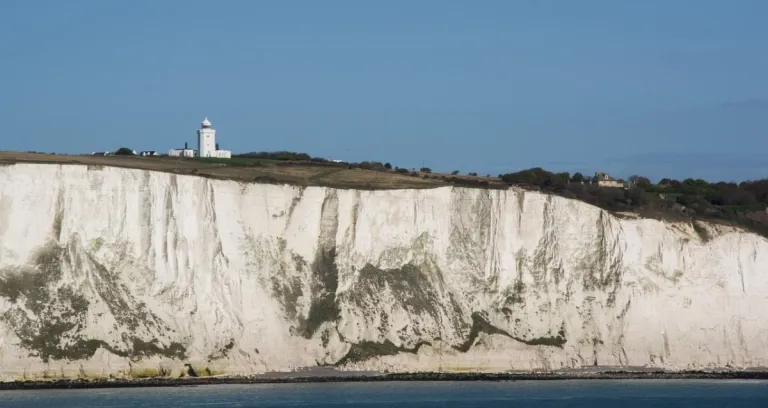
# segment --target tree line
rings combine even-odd
[[[768,237],[768,179],[734,182],[709,182],[705,180],[688,178],[683,180],[665,178],[656,183],[651,182],[647,177],[633,174],[625,183],[625,188],[607,187],[598,187],[595,177],[586,177],[579,173],[570,174],[566,172],[556,173],[538,167],[517,172],[498,175],[500,179],[509,184],[528,185],[566,197],[581,200],[610,211],[631,211],[644,215],[664,218],[701,219],[728,221],[762,234]]]

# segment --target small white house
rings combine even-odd
[[[170,149],[168,155],[172,157],[179,157],[194,158],[195,156],[195,151],[192,149],[184,148],[182,149]]]
[[[598,171],[595,175],[595,178],[597,181],[598,186],[602,187],[617,188],[625,187],[624,183],[620,182],[609,175]]]
[[[158,153],[155,151],[142,151],[140,154],[140,156],[145,157],[154,156],[158,156]]]
[[[175,149],[170,149],[168,155],[172,157],[179,157],[194,158],[196,155],[196,151],[188,148],[188,144],[186,141],[183,148]]]

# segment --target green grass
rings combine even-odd
[[[248,166],[264,164],[272,164],[278,162],[277,160],[264,159],[256,158],[238,157],[226,158],[207,158],[195,158],[194,160],[202,162],[217,164],[221,164],[233,166]]]

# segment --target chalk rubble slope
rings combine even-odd
[[[712,239],[704,241],[691,226],[644,219],[620,219],[582,202],[512,188],[505,191],[445,187],[425,190],[362,191],[231,182],[139,170],[65,165],[18,164],[0,167],[0,378],[144,375],[165,371],[176,374],[187,364],[210,374],[248,374],[324,365],[357,370],[422,371],[495,371],[619,365],[675,368],[768,366],[768,241],[754,234],[707,225]]]

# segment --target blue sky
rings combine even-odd
[[[214,123],[221,146],[234,151],[291,150],[353,161],[380,160],[403,166],[497,174],[537,166],[560,171],[611,171],[622,177],[636,172],[653,177],[699,177],[724,180],[765,177],[768,173],[765,151],[768,147],[768,54],[766,50],[768,1],[681,0],[479,1],[234,1],[82,1],[1,0],[0,5],[0,111],[4,125],[0,149],[52,151],[74,153],[129,147],[164,151],[194,141],[195,130],[205,115]]]

